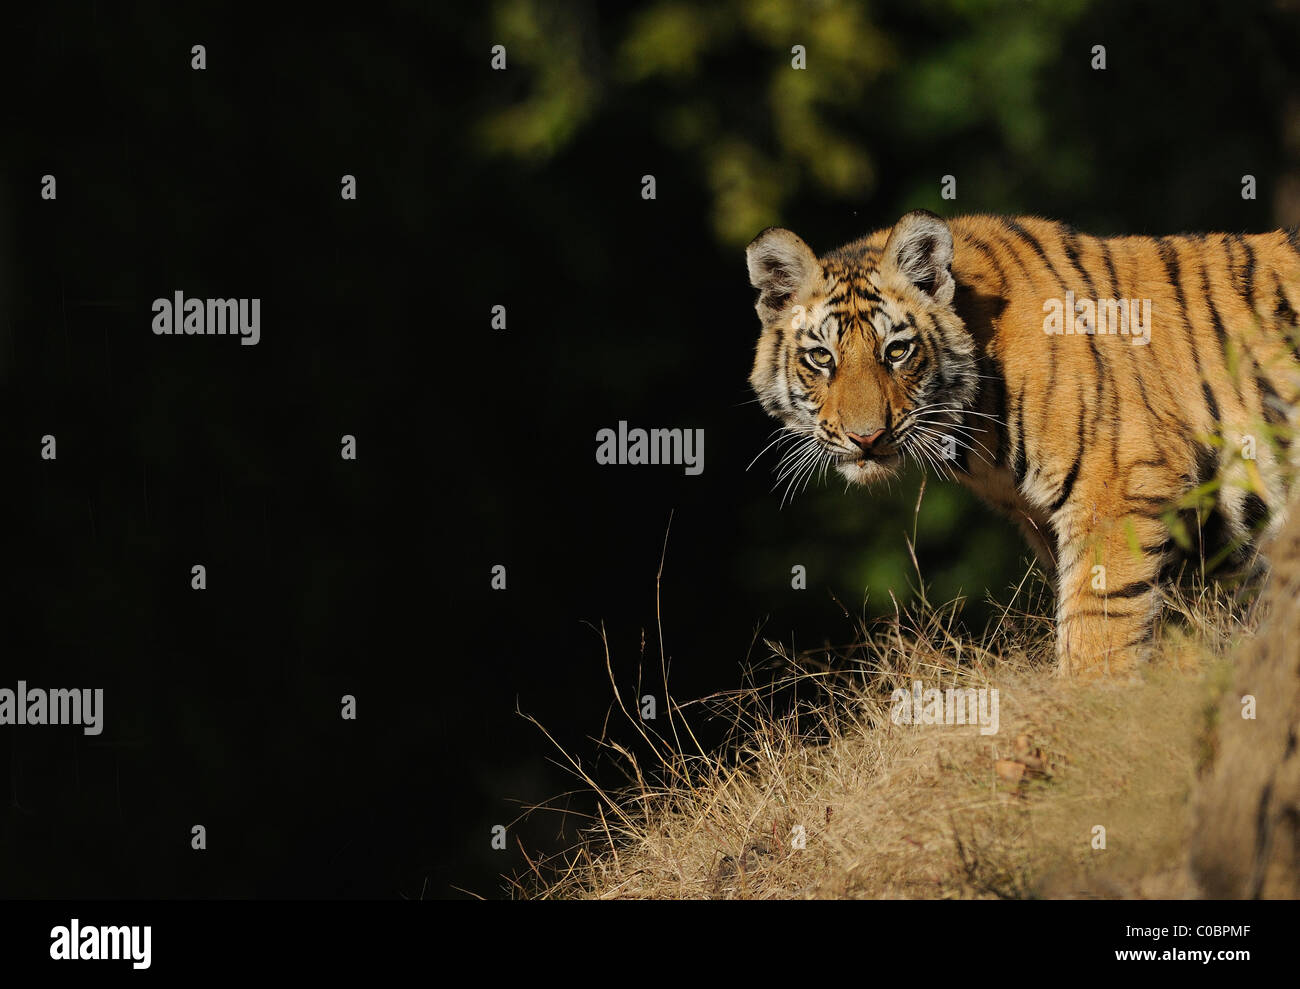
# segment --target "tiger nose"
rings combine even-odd
[[[869,452],[875,443],[886,431],[881,428],[867,436],[845,431],[848,438],[865,452]]]

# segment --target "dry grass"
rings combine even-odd
[[[1041,583],[1028,577],[1015,596],[1030,605],[1006,611],[980,642],[958,631],[956,606],[918,608],[859,629],[855,643],[844,649],[796,656],[769,641],[779,672],[765,683],[681,706],[669,703],[656,721],[644,722],[620,694],[607,652],[610,679],[626,745],[610,727],[597,745],[626,771],[627,785],[613,793],[601,788],[581,758],[559,754],[600,804],[580,846],[511,880],[514,896],[551,898],[888,898],[1177,897],[1195,895],[1185,867],[1191,787],[1210,740],[1209,720],[1226,683],[1226,653],[1250,630],[1240,608],[1209,592],[1179,592],[1169,601],[1153,662],[1133,682],[1076,684],[1051,672],[1051,621],[1037,616],[1050,599]],[[898,725],[890,719],[890,693],[918,679],[927,687],[997,688],[1000,730],[987,736],[974,726]],[[722,717],[730,727],[729,744],[707,752],[692,729],[702,717]],[[1105,848],[1096,848],[1096,827],[1105,828]]]

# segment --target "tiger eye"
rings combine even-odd
[[[908,352],[911,346],[910,341],[897,341],[887,346],[885,354],[886,358],[892,362],[900,361]]]

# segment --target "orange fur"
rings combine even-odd
[[[1102,238],[1077,233],[1063,224],[1027,217],[966,216],[946,221],[919,211],[885,229],[819,258],[789,230],[764,230],[747,251],[762,326],[751,381],[765,408],[811,447],[802,463],[833,465],[849,480],[867,483],[891,475],[907,457],[960,480],[1015,520],[1057,581],[1058,659],[1064,673],[1127,672],[1143,654],[1157,609],[1160,576],[1182,549],[1200,561],[1220,554],[1244,565],[1262,529],[1282,522],[1294,460],[1290,439],[1300,398],[1300,370],[1295,349],[1300,298],[1300,236],[1287,232]],[[1096,307],[1090,325],[1064,307],[1078,300],[1135,300],[1150,304],[1149,335],[1110,333],[1109,306]],[[1056,307],[1059,299],[1064,334],[1044,330]]]

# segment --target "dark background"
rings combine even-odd
[[[745,472],[771,428],[745,385],[757,329],[742,248],[765,225],[789,225],[820,251],[890,223],[908,209],[1039,213],[1100,234],[1266,229],[1300,220],[1300,21],[1294,3],[917,0],[872,3],[552,3],[500,0],[485,5],[371,4],[343,15],[284,18],[220,6],[51,5],[6,27],[0,175],[0,393],[7,500],[0,686],[103,687],[106,729],[1,728],[0,895],[26,897],[497,897],[525,859],[572,843],[576,818],[521,810],[574,787],[526,711],[611,784],[595,746],[611,698],[597,626],[604,622],[620,682],[632,693],[644,635],[647,679],[657,672],[655,577],[671,511],[661,608],[676,698],[730,689],[769,658],[762,637],[810,650],[852,637],[851,616],[879,614],[911,596],[906,544],[920,476],[871,494],[829,482],[780,509],[769,455]],[[1020,538],[954,486],[929,483],[920,513],[918,556],[935,601],[963,596],[974,631],[1023,571]],[[151,302],[181,289],[190,297],[261,297],[262,342],[153,336]],[[595,464],[595,432],[623,420],[637,426],[705,429],[705,471]],[[358,437],[358,461],[339,459],[342,434]],[[490,848],[492,825],[510,825],[507,851]],[[339,718],[342,694],[357,695],[358,721]],[[358,201],[340,200],[341,175],[357,176]],[[208,567],[208,590],[189,589],[195,562]],[[492,45],[507,46],[507,71],[489,69]],[[208,850],[190,850],[192,825],[207,826]],[[57,436],[58,461],[38,457],[45,433]],[[507,591],[490,590],[492,565],[507,566]],[[790,589],[792,565],[808,567],[808,590]],[[1257,177],[1258,200],[1241,200],[1241,175]],[[190,69],[192,44],[206,45],[207,70]],[[807,70],[790,69],[793,44],[807,46]],[[39,199],[45,173],[57,178],[57,201]],[[657,178],[657,200],[640,198],[643,174]],[[956,202],[938,196],[946,174],[957,177]],[[507,306],[508,329],[488,325],[496,304]],[[592,805],[580,795],[553,803],[581,813]],[[1090,68],[1095,44],[1106,45],[1107,69]]]

